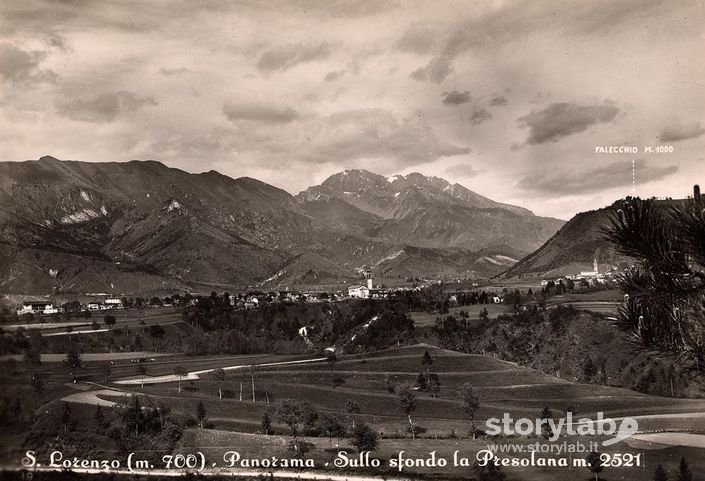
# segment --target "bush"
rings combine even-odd
[[[359,423],[353,432],[353,445],[357,448],[359,452],[369,451],[373,451],[377,449],[378,439],[378,434],[367,425],[363,423]]]

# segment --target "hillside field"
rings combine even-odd
[[[79,385],[56,384],[56,393],[69,401],[91,398],[71,396],[78,388],[90,390],[109,388],[117,392],[92,398],[118,402],[125,392],[146,396],[144,403],[157,401],[166,404],[178,415],[194,418],[198,401],[202,401],[207,411],[206,429],[186,428],[178,445],[177,452],[201,451],[216,463],[227,450],[238,450],[243,454],[292,457],[288,427],[274,422],[274,435],[262,435],[261,417],[283,399],[296,399],[307,402],[321,414],[335,414],[346,424],[365,422],[382,436],[375,456],[386,461],[402,449],[410,456],[426,457],[435,450],[438,456],[450,457],[456,449],[470,457],[490,443],[532,444],[540,440],[534,437],[471,438],[469,421],[456,394],[460,385],[470,381],[479,397],[480,407],[475,416],[475,426],[483,430],[486,418],[501,417],[504,413],[536,419],[546,406],[557,419],[570,409],[578,417],[594,417],[599,410],[607,416],[639,416],[640,432],[671,431],[705,433],[705,417],[687,413],[705,413],[705,401],[657,397],[613,387],[572,383],[508,362],[486,356],[464,354],[423,345],[416,345],[361,355],[340,356],[334,364],[324,361],[298,365],[256,366],[250,376],[249,364],[286,362],[300,358],[289,356],[223,356],[206,358],[171,356],[159,359],[144,378],[145,386],[118,384],[114,381],[137,379],[133,373],[126,379],[122,377],[129,369],[121,370],[107,383],[101,382],[92,362],[87,362],[86,374]],[[427,349],[434,361],[429,371],[438,374],[441,388],[437,399],[425,392],[417,392],[418,399],[412,416],[419,438],[412,441],[406,416],[388,386],[403,382],[414,383],[423,368],[420,360]],[[644,453],[649,473],[658,461],[676,467],[676,452],[687,457],[694,471],[705,470],[705,449],[668,447],[629,439],[604,450],[609,453]],[[190,371],[229,366],[225,382],[218,383],[208,372],[192,381],[183,380],[180,394],[178,381],[150,384],[150,375],[169,374],[177,364]],[[566,479],[566,468],[510,468],[504,469],[510,479]],[[327,437],[304,437],[309,456],[321,464],[331,461],[336,451]],[[450,467],[442,469],[413,468],[414,473],[442,478],[462,478],[468,476],[468,468]],[[643,470],[613,468],[604,472],[604,479],[643,479]],[[89,419],[94,408],[91,404],[73,403]],[[355,401],[359,406],[359,414],[346,412],[346,401]],[[592,437],[582,436],[558,441],[595,441]],[[341,448],[353,452],[349,438],[341,440]],[[589,476],[589,470],[575,468],[575,476]],[[665,413],[678,414],[670,419],[649,415]],[[252,381],[254,377],[256,402],[252,402]],[[46,367],[59,376],[60,366]],[[224,400],[218,397],[219,386],[225,394]],[[242,382],[243,401],[238,400]]]

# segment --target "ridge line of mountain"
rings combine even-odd
[[[312,186],[296,195],[249,177],[233,178],[214,171],[193,174],[155,161],[103,162],[61,161],[47,155],[38,161],[0,162],[0,241],[0,290],[20,291],[37,287],[46,290],[154,290],[199,285],[250,285],[264,281],[283,270],[275,284],[338,282],[357,277],[363,266],[376,266],[378,277],[485,277],[496,274],[540,246],[564,224],[561,220],[539,217],[525,209],[496,202],[443,179],[414,173],[387,178],[364,170],[348,170],[331,176],[320,185]],[[106,261],[95,260],[97,253]]]

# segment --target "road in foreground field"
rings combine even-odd
[[[123,397],[132,393],[109,389],[99,389],[101,390],[85,391],[71,394],[61,398],[62,401],[75,403],[97,405],[108,407],[116,406],[119,403],[102,399],[98,397],[100,395],[112,397]]]
[[[200,375],[211,372],[215,369],[208,369],[204,370],[194,371],[189,372],[185,375],[181,376],[174,374],[159,376],[119,380],[112,382],[115,384],[130,385],[154,384],[190,380],[196,380],[200,378]],[[252,366],[255,368],[276,366],[285,365],[292,365],[327,361],[327,358],[310,359],[287,361],[276,362],[256,364],[252,365],[248,364],[223,367],[224,371],[248,369]]]

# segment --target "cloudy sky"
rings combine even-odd
[[[567,218],[578,211],[602,206],[632,192],[632,160],[636,169],[637,195],[684,196],[696,180],[705,185],[705,8],[701,0],[465,1],[288,0],[104,2],[77,0],[0,0],[0,160],[28,160],[48,154],[59,158],[92,161],[154,159],[195,173],[214,169],[233,177],[251,176],[295,193],[343,169],[365,168],[384,175],[416,172],[443,177],[497,200],[522,205],[539,214]],[[596,145],[672,146],[673,154],[595,154]]]

